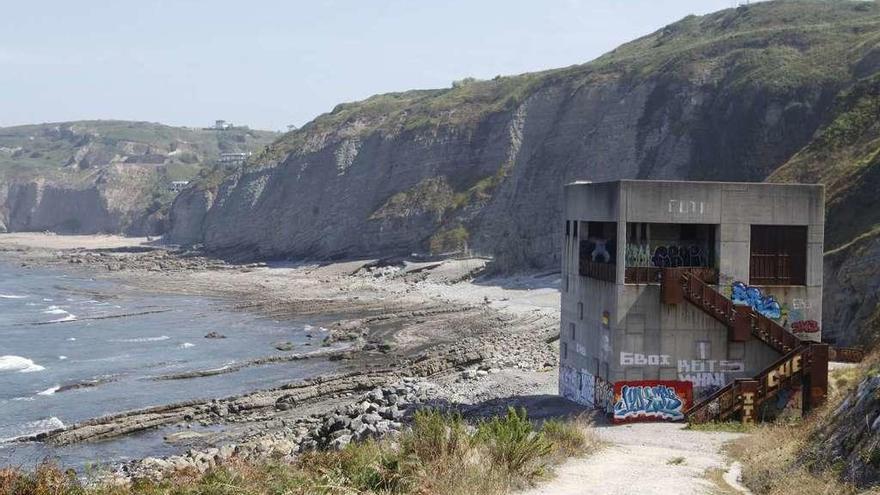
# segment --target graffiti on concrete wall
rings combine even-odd
[[[788,326],[793,333],[806,334],[814,334],[820,332],[820,326],[817,321],[808,317],[808,314],[812,312],[812,306],[808,299],[794,298],[791,303],[791,308],[788,312],[787,319]]]
[[[678,372],[679,380],[691,382],[695,389],[703,389],[714,390],[722,387],[726,385],[730,378],[729,374],[740,373],[744,372],[745,368],[743,362],[738,360],[678,360]],[[705,394],[707,390],[701,390],[702,394]]]
[[[738,281],[732,284],[731,291],[731,298],[734,304],[748,306],[758,313],[768,318],[776,320],[782,318],[782,308],[774,296],[767,294],[766,296],[761,289],[757,287],[750,286]]]
[[[609,263],[614,261],[615,244],[613,240],[597,237],[589,237],[586,241],[581,243],[581,258],[588,258],[591,262]]]
[[[614,397],[614,389],[613,384],[599,377],[595,377],[594,396],[594,407],[609,414],[613,413]]]
[[[819,323],[814,320],[801,320],[799,321],[793,321],[791,324],[791,329],[793,333],[816,333],[820,331]]]
[[[632,267],[658,267],[662,268],[681,267],[706,267],[709,263],[709,259],[703,246],[695,244],[679,245],[674,244],[657,246],[652,248],[647,244],[626,244],[626,265]]]
[[[593,407],[595,400],[595,377],[583,368],[579,370],[569,366],[563,366],[560,368],[559,385],[559,391],[562,396],[577,403]]]
[[[668,355],[647,355],[638,353],[622,352],[620,354],[620,366],[667,366],[671,364],[671,357]]]
[[[615,423],[639,421],[676,421],[684,419],[684,412],[692,403],[692,386],[691,382],[675,381],[622,381],[614,383],[614,395],[613,418]]]

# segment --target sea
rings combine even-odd
[[[133,458],[172,455],[178,448],[163,441],[163,431],[149,431],[112,440],[59,447],[39,442],[20,442],[21,438],[93,418],[124,411],[194,399],[212,399],[273,387],[333,371],[333,363],[321,359],[284,362],[243,368],[230,373],[176,380],[159,380],[155,378],[190,371],[214,370],[262,357],[288,354],[274,348],[277,342],[292,342],[295,352],[307,352],[319,347],[323,329],[302,322],[278,321],[256,314],[235,310],[228,300],[146,292],[116,283],[45,268],[23,267],[0,260],[0,466],[32,467],[47,458],[74,469],[113,464]],[[205,338],[212,331],[226,338]]]

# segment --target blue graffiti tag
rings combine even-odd
[[[760,289],[756,287],[749,286],[737,281],[732,284],[732,300],[735,305],[745,305],[750,307],[758,313],[768,318],[775,319],[779,319],[782,315],[782,310],[780,305],[772,295],[764,295]]]
[[[675,389],[664,385],[646,386],[634,386],[624,385],[621,390],[621,398],[614,406],[614,416],[618,419],[624,419],[636,417],[655,417],[668,420],[679,420],[684,418],[683,409],[684,402],[677,394]]]

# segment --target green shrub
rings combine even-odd
[[[485,446],[493,463],[503,467],[511,474],[530,476],[537,474],[543,470],[543,466],[537,461],[551,453],[552,445],[541,432],[535,432],[524,408],[519,411],[513,408],[509,408],[506,416],[495,417],[480,424],[475,438]]]
[[[416,412],[411,432],[402,438],[401,444],[404,455],[413,456],[421,460],[440,459],[463,456],[470,446],[470,439],[464,422],[459,413],[444,413],[434,410],[421,410]]]

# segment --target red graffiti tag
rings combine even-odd
[[[819,332],[819,327],[818,323],[814,320],[802,320],[791,323],[792,332],[797,333],[814,333]]]

